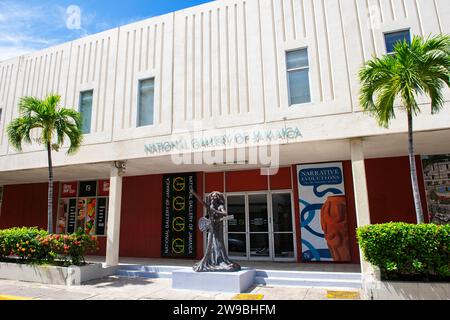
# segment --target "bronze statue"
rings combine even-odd
[[[197,272],[231,272],[240,271],[241,269],[240,265],[231,261],[228,257],[224,243],[223,226],[224,221],[230,218],[224,208],[225,204],[224,195],[219,192],[213,192],[208,195],[206,204],[192,189],[190,191],[207,210],[207,216],[199,220],[199,227],[201,231],[208,233],[208,240],[206,250],[203,259],[194,265],[193,270]]]

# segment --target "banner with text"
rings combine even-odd
[[[196,199],[189,191],[191,188],[196,190],[196,173],[192,174],[165,175],[163,178],[163,193],[162,246],[162,257],[177,257],[196,258],[195,246]]]
[[[350,261],[348,228],[346,204],[345,192],[342,163],[332,163],[301,165],[297,165],[297,176],[299,197],[301,229],[302,257],[302,261]]]
[[[438,155],[422,156],[423,170],[425,189],[427,198],[428,212],[430,223],[439,224],[450,224],[450,154]]]

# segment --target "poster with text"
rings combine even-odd
[[[349,249],[349,239],[343,169],[341,161],[334,163],[329,163],[302,165],[297,165],[297,177],[299,197],[301,231],[302,257],[302,261],[336,261],[343,262],[351,260]]]
[[[91,235],[95,234],[96,211],[97,198],[88,198],[86,204],[86,223],[85,230],[87,234]]]
[[[177,175],[165,175],[163,178],[163,183],[162,242],[162,257],[179,257],[194,258],[196,254],[195,249],[196,200],[190,192],[190,189],[196,190],[196,174],[179,174]]]
[[[97,211],[96,233],[98,235],[105,235],[106,225],[107,205],[107,198],[98,198]]]
[[[58,234],[62,234],[66,233],[66,227],[69,214],[69,199],[61,199],[59,200],[58,211],[56,229],[56,233]]]
[[[427,201],[429,221],[435,224],[450,224],[450,154],[445,155],[441,155],[423,156],[422,158],[424,179]]]
[[[68,209],[67,228],[66,232],[70,234],[75,232],[77,212],[77,200],[75,199],[70,199],[68,203],[69,203]]]

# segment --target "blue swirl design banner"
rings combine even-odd
[[[321,226],[321,210],[323,205],[330,196],[345,195],[345,191],[342,162],[331,163],[300,165],[297,166],[297,177],[299,198],[301,233],[302,253],[302,261],[333,261],[331,254],[326,242],[324,233]]]

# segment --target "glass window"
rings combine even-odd
[[[385,35],[385,41],[387,53],[393,53],[395,45],[399,42],[402,42],[406,40],[409,45],[411,42],[410,35],[410,31],[408,30],[404,30],[402,31],[387,33]]]
[[[233,233],[229,233],[228,236],[228,252],[230,256],[244,257],[247,255],[246,250],[246,234]]]
[[[293,232],[292,217],[292,212],[291,195],[288,193],[284,194],[273,194],[272,197],[273,226],[273,232]]]
[[[289,105],[305,103],[311,102],[309,79],[309,68],[308,53],[307,49],[301,49],[299,50],[287,52],[286,56],[286,60],[288,76],[289,98]]]
[[[278,233],[274,234],[274,243],[275,257],[278,258],[292,258],[296,255],[294,253],[293,234],[291,233]]]
[[[228,220],[228,232],[246,232],[245,219],[245,196],[227,196],[227,213],[234,216],[234,219]]]
[[[255,234],[250,234],[250,256],[253,257],[269,257],[270,252],[269,245],[269,235],[266,233],[257,233]]]
[[[259,194],[255,195],[248,195],[249,209],[249,218],[250,232],[268,232],[269,228],[268,227],[268,215],[267,196],[264,194]]]
[[[80,98],[80,112],[82,116],[82,131],[85,135],[86,134],[90,133],[91,129],[92,106],[93,102],[93,90],[82,92],[81,91]]]
[[[139,88],[138,111],[138,117],[137,121],[138,127],[144,126],[153,125],[154,121],[154,78],[150,79],[144,80],[139,81]]]

